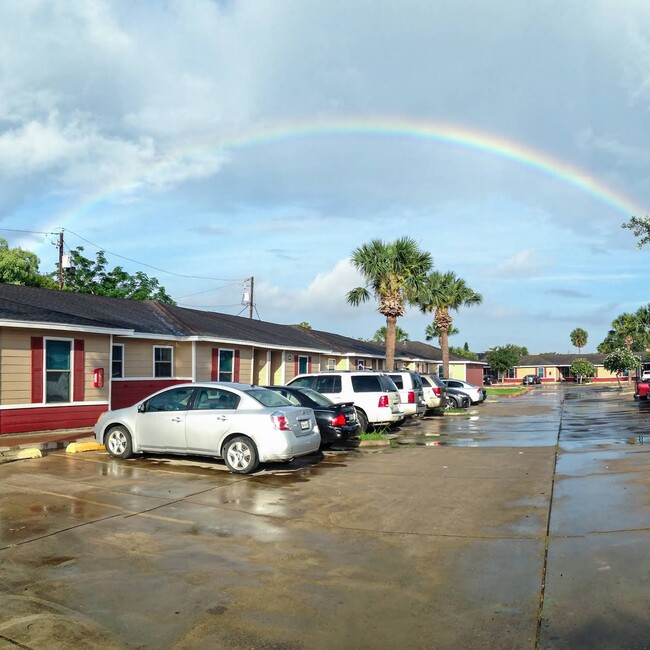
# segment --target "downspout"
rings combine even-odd
[[[196,361],[197,357],[196,352],[196,342],[197,341],[193,340],[191,350],[191,364],[192,370],[191,374],[192,378],[192,382],[197,382],[197,374]]]
[[[112,374],[112,351],[114,340],[114,335],[111,333],[109,337],[109,346],[108,363],[107,374],[109,378],[108,381],[108,410],[112,410],[112,383],[113,379]],[[123,354],[122,365],[123,368],[122,373],[124,375],[125,360]]]

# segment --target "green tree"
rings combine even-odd
[[[528,350],[524,347],[513,344],[508,344],[503,346],[498,346],[491,349],[486,353],[486,360],[493,372],[503,376],[509,369],[519,365],[521,356],[528,355]]]
[[[450,346],[449,350],[452,353],[467,359],[476,360],[478,359],[478,354],[472,352],[464,347],[460,347]]]
[[[578,327],[573,330],[570,334],[571,344],[578,348],[578,353],[581,354],[582,348],[586,346],[588,338],[588,333],[583,329]]]
[[[83,256],[83,247],[79,247],[71,251],[72,264],[75,269],[74,273],[66,275],[65,290],[96,295],[107,296],[136,300],[155,300],[170,304],[177,304],[155,278],[151,278],[141,271],[131,275],[119,266],[108,271],[106,257],[103,251],[98,251],[95,261]]]
[[[404,315],[406,304],[412,303],[433,263],[430,253],[421,251],[414,240],[409,237],[402,237],[393,242],[384,242],[376,238],[352,251],[351,263],[361,274],[366,282],[365,286],[352,289],[347,295],[348,303],[357,306],[374,297],[379,303],[378,310],[386,319],[386,367],[391,371],[394,367],[397,319]]]
[[[434,323],[440,333],[440,346],[442,350],[443,364],[443,373],[445,377],[449,377],[449,344],[448,339],[449,331],[453,324],[453,318],[450,312],[457,311],[462,307],[469,307],[482,304],[482,296],[469,287],[466,282],[452,271],[444,273],[434,271],[428,275],[426,281],[417,297],[417,302],[422,313],[434,313]]]
[[[312,329],[311,325],[307,322],[305,321],[303,321],[299,323],[298,326],[305,329],[310,330]]]
[[[633,232],[634,236],[638,238],[637,247],[640,249],[647,244],[650,243],[650,216],[640,217],[632,216],[628,222],[622,224],[622,228],[631,230]]]
[[[436,339],[441,346],[441,332],[438,326],[434,322],[426,326],[425,333],[425,337],[427,341]],[[447,332],[447,336],[450,337],[459,333],[459,329],[452,324]]]
[[[641,366],[641,359],[625,347],[619,347],[606,356],[603,364],[605,369],[616,373],[617,381],[620,388],[620,374],[628,370],[628,384],[631,380],[630,371],[637,369]]]
[[[400,327],[396,325],[395,336],[397,342],[408,342],[410,339],[408,333]],[[376,331],[372,340],[376,342],[385,343],[386,339],[387,327],[383,326]]]
[[[611,328],[603,341],[598,346],[598,352],[606,354],[610,353],[619,348],[628,347],[634,351],[643,351],[648,347],[649,335],[648,325],[644,321],[644,310],[647,308],[642,308],[636,313],[624,313],[615,318],[612,322]]]
[[[584,377],[594,377],[596,374],[596,367],[584,358],[577,358],[572,363],[570,367],[570,371],[573,376],[577,378],[579,384]]]
[[[39,272],[40,259],[33,253],[25,250],[19,247],[10,248],[6,239],[0,238],[0,282],[7,284],[49,288],[56,288],[56,284],[53,280]]]

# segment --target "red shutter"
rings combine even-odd
[[[217,348],[212,348],[212,355],[211,360],[212,358],[211,369],[211,381],[217,381],[218,377],[218,370],[219,352]]]
[[[84,400],[85,390],[85,362],[84,339],[74,339],[74,361],[73,370],[74,374],[73,383],[73,402],[80,402]]]
[[[240,382],[240,350],[236,349],[234,352],[234,365],[233,382]]]
[[[312,372],[312,365],[311,356],[308,356],[307,372],[310,373]]]
[[[296,355],[294,357],[294,377],[298,375],[299,373],[299,357],[300,356]]]
[[[43,366],[44,362],[43,347],[43,337],[31,337],[31,399],[32,403],[43,403]]]

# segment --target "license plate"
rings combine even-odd
[[[302,430],[307,430],[310,428],[310,424],[309,420],[302,420],[301,419],[300,424]]]

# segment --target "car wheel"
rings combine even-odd
[[[445,407],[447,409],[458,409],[459,407],[459,403],[456,397],[452,396],[447,396],[447,401]]]
[[[126,459],[133,455],[132,439],[130,433],[122,426],[115,426],[107,433],[105,440],[105,445],[110,455],[119,458]]]
[[[368,425],[369,425],[367,416],[361,411],[357,409],[357,420],[359,424],[358,434],[366,433],[368,429]]]
[[[245,436],[236,436],[228,441],[224,447],[223,457],[227,466],[231,472],[245,474],[253,472],[259,465],[258,455],[256,447],[252,440]]]

